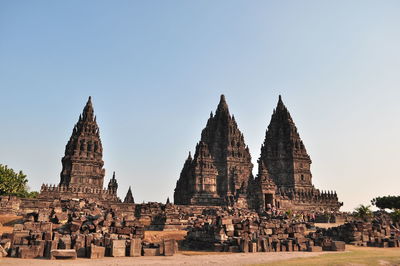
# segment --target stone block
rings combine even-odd
[[[46,244],[46,241],[44,240],[37,240],[35,241],[34,242],[34,246],[37,250],[37,257],[43,257],[44,255],[45,248]]]
[[[42,255],[44,254],[40,254],[41,247],[39,246],[19,246],[18,249],[17,256],[18,258],[29,259],[40,257],[44,256]]]
[[[14,224],[13,232],[14,231],[20,231],[24,230],[24,225],[22,224]]]
[[[122,257],[126,255],[126,240],[117,240],[113,239],[111,245],[111,254],[109,254],[113,257]]]
[[[2,257],[6,257],[8,254],[4,248],[0,245],[0,259]]]
[[[71,249],[71,236],[69,235],[64,235],[60,237],[58,244],[58,249]]]
[[[133,257],[137,257],[141,256],[142,246],[141,239],[140,239],[135,238],[130,240],[130,256]]]
[[[164,240],[163,243],[163,252],[164,256],[173,256],[175,253],[175,240],[173,239],[169,239],[171,240]]]
[[[345,251],[345,242],[341,241],[332,241],[331,248],[332,251]]]
[[[252,253],[253,253],[257,252],[257,243],[253,242],[250,242],[249,245],[249,252]]]
[[[99,246],[97,246],[93,244],[91,244],[89,251],[89,258],[94,259],[100,258],[104,258],[105,254],[105,247]]]
[[[235,253],[240,252],[240,250],[239,246],[229,246],[229,250],[227,251]]]
[[[322,252],[322,247],[320,246],[308,246],[307,251],[310,252]]]
[[[75,249],[59,249],[55,250],[51,250],[51,258],[49,259],[75,259],[77,258],[77,254]]]
[[[241,252],[242,252],[246,253],[249,252],[249,241],[246,239],[241,239],[240,244],[240,248]]]
[[[146,256],[158,256],[160,255],[159,248],[143,248],[143,255]]]
[[[21,245],[28,244],[28,240],[27,239],[29,236],[29,231],[24,230],[22,231],[14,231],[12,237],[12,245]]]
[[[44,253],[44,257],[50,259],[51,257],[51,250],[53,250],[57,249],[57,240],[45,240],[45,246]]]

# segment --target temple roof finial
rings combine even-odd
[[[216,115],[218,114],[225,113],[229,114],[229,111],[227,103],[224,95],[222,94],[221,93],[220,100],[220,101],[217,108]]]

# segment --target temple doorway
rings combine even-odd
[[[273,200],[274,198],[272,193],[267,193],[269,194],[264,194],[265,198],[265,208],[267,209],[272,207],[273,205]]]

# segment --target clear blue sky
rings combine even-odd
[[[312,159],[313,182],[320,189],[336,189],[346,211],[361,203],[367,203],[376,195],[399,194],[400,180],[398,169],[400,161],[400,1],[91,1],[4,1],[0,3],[0,162],[28,174],[30,188],[39,190],[41,183],[58,183],[64,148],[88,96],[92,96],[103,143],[107,183],[115,170],[120,187],[119,194],[123,198],[130,184],[136,201],[165,201],[168,196],[172,198],[174,188],[188,151],[193,151],[210,112],[215,110],[221,93],[225,94],[231,111],[234,115],[249,147],[255,166],[270,118],[280,93],[291,113]]]

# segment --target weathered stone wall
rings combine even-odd
[[[0,196],[0,214],[14,214],[18,213],[19,209],[20,209],[21,201],[18,197],[12,196]]]

